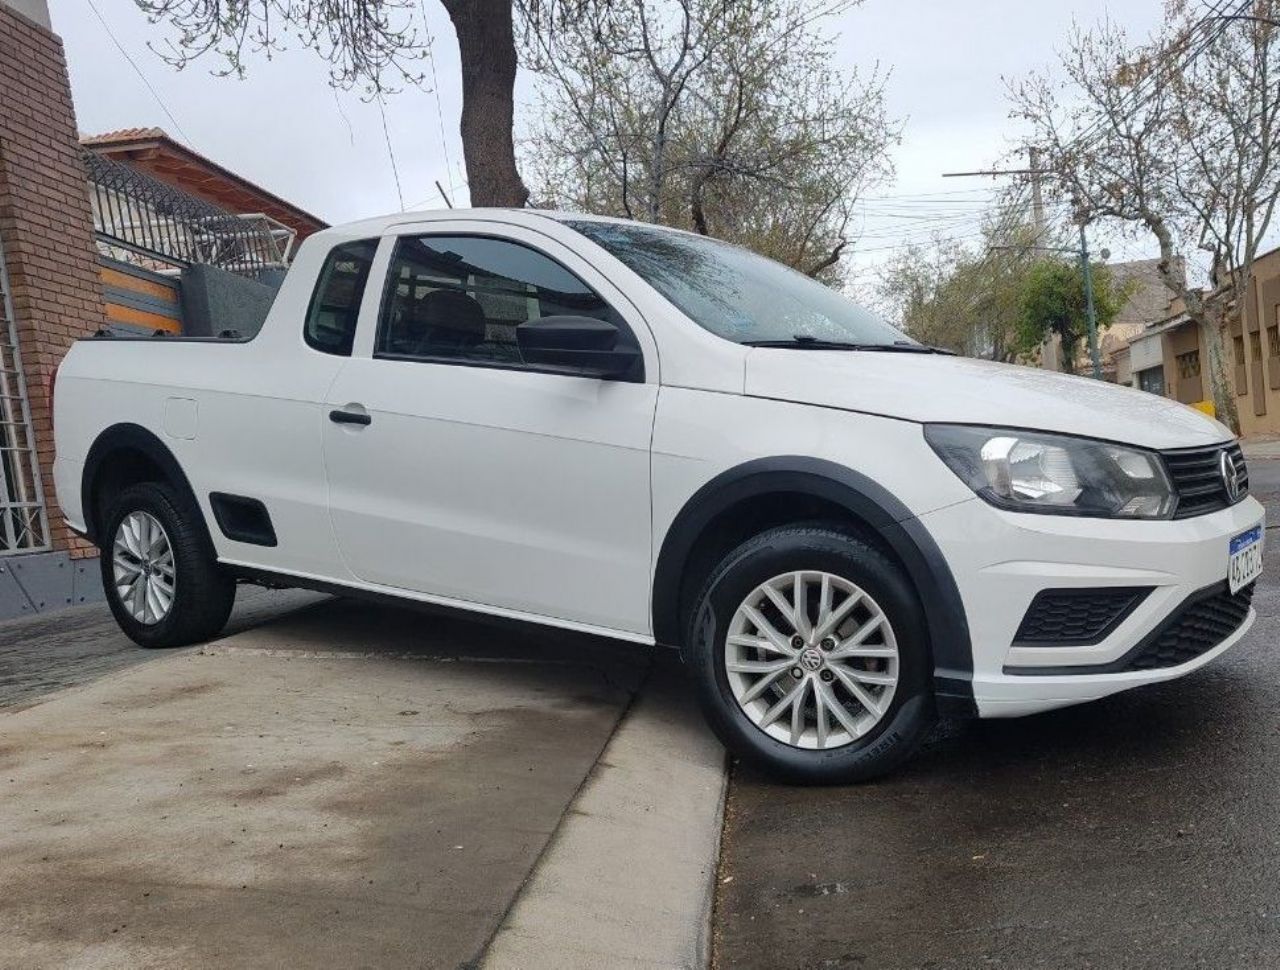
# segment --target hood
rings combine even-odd
[[[1229,429],[1195,409],[1136,389],[1029,367],[944,355],[882,352],[830,351],[754,348],[746,355],[744,393],[752,396],[805,403],[921,422],[946,422],[1001,426],[1085,436],[1158,449],[1193,447],[1231,439]]]

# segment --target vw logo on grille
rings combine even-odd
[[[1224,450],[1220,453],[1219,464],[1219,470],[1228,499],[1232,504],[1239,500],[1242,489],[1242,473],[1234,457],[1230,451]]]

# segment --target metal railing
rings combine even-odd
[[[0,248],[0,556],[49,549],[49,533],[25,378],[18,347],[17,331],[3,252]]]
[[[104,254],[156,270],[203,263],[256,279],[264,271],[287,268],[296,234],[294,230],[261,213],[236,215],[130,166],[85,149],[84,156],[96,233]]]

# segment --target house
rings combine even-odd
[[[1257,257],[1244,306],[1231,315],[1225,362],[1228,380],[1234,390],[1243,435],[1280,434],[1280,247]],[[1213,398],[1198,327],[1185,313],[1179,301],[1174,302],[1165,318],[1151,324],[1129,342],[1129,364],[1131,385],[1193,405]]]
[[[125,332],[178,332],[210,336],[226,329],[253,330],[263,319],[298,241],[326,226],[320,219],[172,139],[160,128],[137,128],[80,138],[88,183],[110,328]]]
[[[79,143],[99,157],[126,164],[133,170],[146,173],[195,198],[203,200],[225,211],[242,215],[258,214],[293,231],[297,242],[328,226],[324,221],[176,141],[160,128],[134,128],[82,137]]]

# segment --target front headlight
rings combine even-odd
[[[1014,511],[1114,518],[1160,519],[1172,517],[1177,498],[1159,457],[1155,453],[1090,439],[998,428],[937,424],[924,427],[926,440],[947,465],[981,497],[993,505]]]

